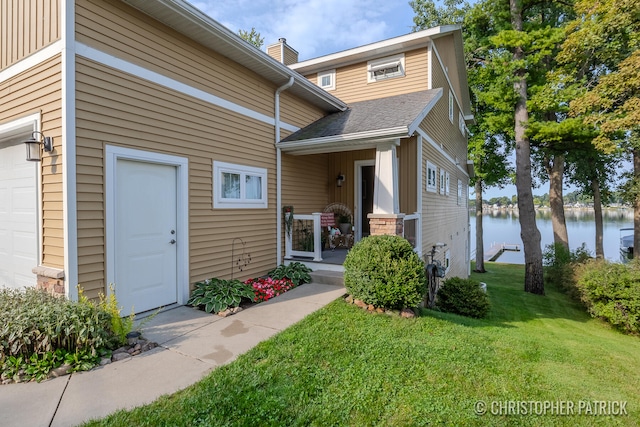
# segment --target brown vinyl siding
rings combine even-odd
[[[458,122],[459,112],[460,110],[454,98],[453,124],[449,119],[448,108],[449,93],[450,89],[442,68],[439,62],[434,59],[433,68],[433,88],[443,88],[443,95],[438,101],[431,111],[420,125],[420,128],[428,134],[433,140],[442,145],[444,150],[452,157],[457,159],[464,164],[467,157],[467,138],[459,131]]]
[[[403,94],[427,89],[428,79],[428,63],[427,48],[410,51],[405,53],[405,76],[387,79],[381,81],[368,83],[367,61],[343,67],[336,69],[336,89],[330,93],[347,103],[349,103]],[[305,76],[313,83],[317,84],[317,73]],[[387,56],[382,54],[381,58]]]
[[[375,149],[333,153],[329,155],[328,186],[329,184],[329,203],[338,202],[346,204],[355,216],[354,203],[355,198],[354,189],[355,171],[354,162],[360,160],[375,160]],[[336,177],[342,172],[346,179],[341,188],[336,186]]]
[[[59,39],[61,35],[60,25],[61,19],[60,0],[0,0],[0,70],[4,69]]]
[[[190,283],[212,277],[229,278],[232,273],[231,249],[235,237],[243,239],[252,261],[242,272],[234,268],[233,274],[236,279],[262,275],[275,266],[276,202],[275,150],[273,144],[274,127],[254,120],[84,59],[78,59],[77,64],[77,161],[78,198],[79,258],[79,280],[92,298],[104,289],[105,213],[104,196],[104,182],[99,179],[103,173],[105,145],[109,144],[188,157],[189,167]],[[212,209],[212,163],[213,159],[248,166],[268,167],[268,209]],[[237,241],[235,251],[243,249]]]
[[[457,64],[454,40],[454,35],[448,35],[446,36],[437,38],[433,42],[444,67],[445,67],[445,70],[452,70],[447,74],[459,101],[461,98],[461,89],[459,75],[457,71],[458,66]],[[434,54],[434,61],[438,61],[437,60]],[[457,122],[457,114],[455,119]]]
[[[330,201],[328,194],[329,183],[327,177],[328,164],[329,155],[325,154],[321,154],[302,156],[295,156],[283,154],[282,159],[282,202],[283,206],[289,205],[294,206],[294,213],[299,214],[310,214],[316,212],[322,212],[322,210]]]
[[[41,191],[43,213],[41,212],[43,226],[42,233],[42,265],[62,269],[64,265],[62,191],[62,174],[63,170],[61,146],[62,137],[61,120],[61,60],[60,55],[41,63],[25,72],[0,83],[0,123],[8,122],[40,111],[42,132],[54,138],[54,151],[50,153],[44,153],[40,166],[42,175],[42,186]]]
[[[408,215],[417,212],[417,160],[417,138],[414,137],[401,140],[401,143],[397,150],[399,177],[399,206],[400,212]]]
[[[114,0],[80,0],[76,6],[76,35],[77,41],[165,76],[266,115],[274,117],[274,104],[273,97],[275,86],[251,71],[223,56],[200,45],[121,2]]]

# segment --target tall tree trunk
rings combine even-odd
[[[480,178],[476,178],[475,185],[476,223],[476,265],[475,272],[484,273],[486,272],[484,264],[483,235],[483,213],[482,190],[482,181]]]
[[[595,220],[595,237],[596,259],[604,259],[603,238],[603,224],[602,207],[602,203],[599,185],[599,181],[597,175],[591,181],[591,187],[593,195],[594,208]]]
[[[527,98],[527,90],[526,69],[520,69],[515,72],[514,83],[514,89],[518,96],[515,108],[516,175],[516,186],[518,199],[519,219],[524,250],[525,266],[525,276],[524,291],[536,294],[544,294],[544,285],[541,242],[541,236],[536,224],[532,190],[531,163],[530,157],[531,153],[529,139],[525,134],[525,129],[528,121]],[[522,15],[521,2],[517,0],[510,0],[511,23],[514,31],[522,32]],[[525,59],[525,53],[521,47],[516,47],[512,55],[515,62],[520,63]]]
[[[545,167],[549,176],[549,199],[551,211],[551,216],[554,239],[554,244],[560,245],[569,252],[569,246],[568,235],[564,211],[563,190],[563,178],[565,159],[565,155],[557,154],[550,158],[545,158]]]
[[[640,195],[636,195],[634,201],[633,205],[634,209],[634,240],[633,256],[635,259],[640,249]],[[633,168],[634,178],[636,182],[640,181],[640,149],[635,147],[632,151],[633,155]]]

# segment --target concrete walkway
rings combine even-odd
[[[275,298],[228,317],[223,318],[188,307],[180,307],[160,313],[142,327],[143,337],[160,344],[157,348],[126,360],[117,362],[86,372],[77,373],[39,383],[25,383],[0,386],[0,426],[73,426],[95,418],[101,418],[121,408],[131,408],[149,403],[162,395],[173,393],[198,381],[215,368],[230,362],[262,341],[285,329],[344,294],[345,288],[333,285],[312,283],[303,285]]]

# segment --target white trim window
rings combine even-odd
[[[426,190],[429,192],[437,192],[437,170],[435,165],[428,161],[427,160],[427,165],[426,169],[427,175],[427,183]]]
[[[239,208],[256,209],[268,207],[267,196],[267,169],[234,164],[217,161],[213,161],[213,200],[214,208]]]
[[[444,257],[444,264],[445,272],[448,273],[451,267],[451,252],[448,248],[448,250],[446,250]]]
[[[448,109],[449,119],[452,124],[453,124],[454,110],[454,99],[452,91],[450,89],[449,93],[448,104]]]
[[[373,60],[367,62],[367,74],[369,83],[384,80],[390,78],[405,76],[405,59],[404,54],[388,57]]]
[[[336,86],[336,73],[335,69],[334,69],[322,72],[319,72],[317,76],[317,85],[325,90],[335,90]]]
[[[439,180],[439,193],[442,195],[446,194],[445,193],[445,171],[441,168],[440,167]]]
[[[466,136],[466,126],[463,114],[460,111],[459,114],[459,124],[458,122],[460,133],[464,136]]]
[[[448,196],[450,195],[450,174],[451,173],[447,172],[445,174],[445,195]]]
[[[460,205],[462,204],[463,190],[462,181],[458,179],[457,184],[458,184],[457,189],[457,204]]]

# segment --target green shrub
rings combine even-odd
[[[297,286],[302,284],[311,282],[311,277],[309,274],[312,270],[304,264],[297,262],[293,262],[288,265],[282,264],[268,272],[268,276],[274,279],[289,279]]]
[[[55,297],[41,290],[29,287],[23,290],[0,288],[0,371],[2,379],[44,379],[50,370],[66,363],[72,366],[72,370],[87,370],[94,366],[102,354],[120,343],[111,330],[111,314],[85,298],[77,302],[70,301],[62,297]]]
[[[579,298],[575,284],[574,271],[577,265],[585,262],[592,258],[591,254],[586,248],[584,242],[580,247],[572,251],[569,250],[560,244],[551,244],[546,246],[543,255],[543,264],[545,267],[545,280],[556,285],[563,291],[575,298]]]
[[[194,306],[203,308],[206,312],[215,313],[222,311],[230,307],[238,307],[243,298],[253,300],[255,296],[254,291],[252,287],[238,280],[226,280],[214,278],[195,283],[195,288],[190,298],[187,303]]]
[[[614,263],[603,260],[593,260],[576,267],[576,285],[582,301],[591,315],[606,320],[617,328],[627,333],[640,333],[640,260],[635,259],[627,264]]]
[[[470,279],[464,279],[457,277],[452,277],[444,281],[438,292],[436,301],[437,307],[443,311],[470,317],[479,318],[485,317],[491,307],[487,293],[480,288],[480,282]]]
[[[416,307],[424,298],[426,291],[426,283],[424,263],[415,252],[407,240],[398,236],[369,236],[354,245],[347,255],[344,264],[344,279],[346,288],[353,297],[378,307],[393,308]]]

